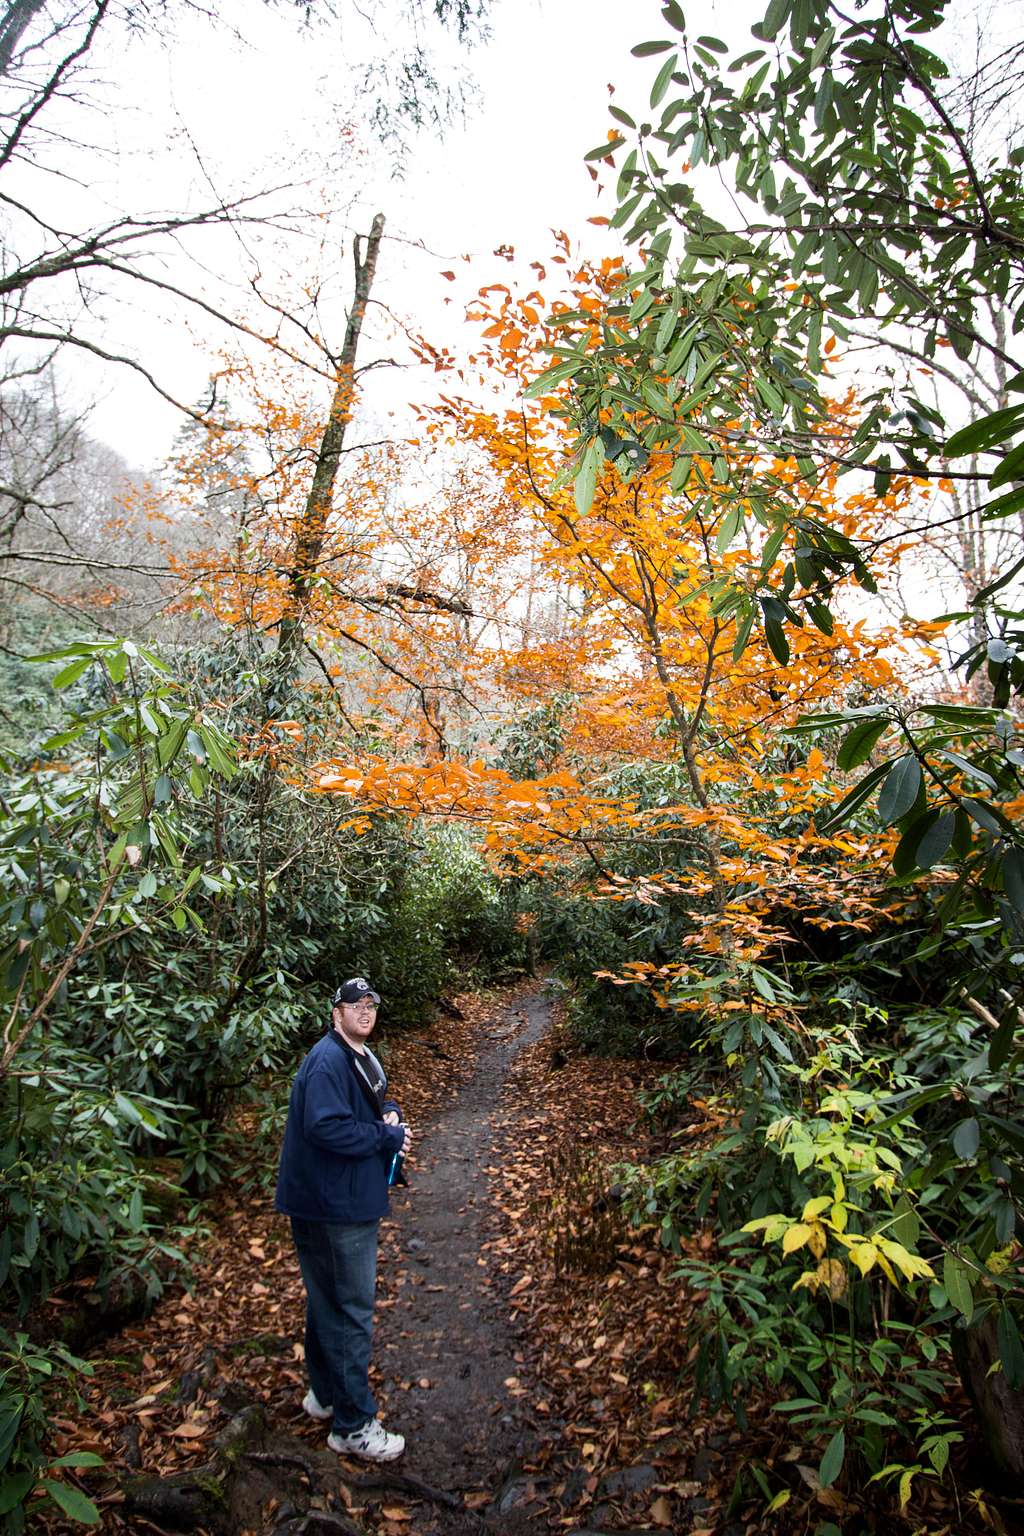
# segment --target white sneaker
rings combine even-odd
[[[404,1452],[405,1440],[401,1435],[389,1433],[375,1417],[357,1430],[345,1435],[331,1433],[328,1437],[328,1446],[340,1454],[346,1454],[373,1460],[388,1461],[398,1458]]]
[[[302,1402],[302,1408],[307,1415],[320,1420],[330,1419],[333,1415],[333,1407],[321,1405],[314,1392],[310,1388]]]

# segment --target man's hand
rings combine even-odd
[[[389,1111],[383,1117],[384,1123],[397,1126],[401,1125],[403,1129],[405,1138],[401,1150],[403,1155],[407,1156],[411,1150],[413,1141],[412,1133],[409,1126],[400,1120],[399,1115],[394,1111]]]

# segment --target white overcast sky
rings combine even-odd
[[[92,136],[100,152],[82,157],[84,188],[65,183],[64,227],[82,227],[101,211],[178,210],[210,204],[212,187],[221,195],[312,178],[319,184],[300,195],[319,206],[325,199],[346,210],[332,225],[332,249],[319,260],[310,236],[290,244],[281,296],[315,269],[334,274],[324,315],[332,335],[341,335],[350,284],[352,231],[367,229],[374,211],[385,212],[388,237],[373,293],[430,338],[451,345],[466,299],[478,285],[508,277],[510,268],[491,253],[510,243],[526,261],[552,255],[551,229],[565,229],[589,254],[620,248],[586,220],[603,210],[581,157],[608,132],[609,83],[621,104],[642,114],[655,67],[630,55],[632,44],[669,33],[655,0],[494,0],[489,41],[467,53],[451,45],[448,55],[468,66],[478,93],[465,121],[452,124],[442,136],[425,129],[415,142],[399,181],[366,133],[367,104],[356,88],[367,52],[405,40],[368,36],[353,7],[348,20],[303,28],[291,7],[270,8],[256,0],[219,0],[220,25],[176,12],[172,32],[130,43],[112,30],[96,58]],[[173,312],[145,290],[137,290],[104,313],[106,345],[139,354],[179,400],[197,401],[227,339],[212,323]],[[78,403],[94,402],[91,430],[141,470],[156,467],[167,454],[182,417],[133,376],[70,357],[62,365],[65,384]],[[762,16],[767,0],[702,0],[699,9],[683,0],[692,32],[718,35],[736,52],[750,48],[749,28]],[[415,372],[374,374],[367,386],[367,413],[376,418],[424,396],[425,380]],[[226,234],[196,247],[213,273],[234,275],[238,292],[228,294],[229,307],[244,305],[252,263]],[[205,281],[202,271],[169,253],[165,273],[193,290]],[[956,7],[967,36],[976,0],[960,0]],[[993,0],[1003,22],[1021,0]],[[702,193],[713,202],[723,194],[705,178]],[[457,271],[455,285],[439,277],[444,268]],[[363,357],[383,339],[369,333]]]
[[[347,228],[366,229],[377,208],[386,214],[389,241],[374,293],[434,338],[451,341],[454,313],[472,287],[507,276],[509,268],[491,252],[511,243],[527,260],[552,255],[551,229],[563,229],[593,252],[607,249],[609,237],[585,222],[600,210],[581,156],[608,131],[608,84],[624,104],[650,86],[652,62],[631,59],[632,44],[666,32],[655,0],[497,0],[491,15],[491,40],[463,57],[476,82],[477,104],[441,137],[424,129],[407,161],[404,179],[394,180],[382,156],[336,152],[330,195],[353,206]],[[134,44],[102,58],[110,151],[91,183],[115,206],[142,210],[208,201],[196,154],[218,189],[267,186],[284,176],[309,175],[340,143],[345,125],[366,116],[366,104],[353,97],[353,61],[367,44],[350,26],[303,30],[287,10],[273,11],[251,0],[224,0],[222,17],[236,20],[245,41],[198,18],[177,25],[173,37]],[[68,378],[79,398],[96,400],[91,429],[141,469],[165,457],[181,418],[137,380],[75,363]],[[137,298],[108,312],[108,344],[133,345],[181,400],[198,399],[223,339],[210,327],[169,323],[167,311]],[[705,0],[696,30],[742,45],[763,10],[763,0]],[[379,410],[402,384],[394,378],[376,385]],[[232,265],[233,253],[222,244],[210,261],[221,270]],[[351,257],[346,251],[338,300],[345,298]],[[438,274],[454,266],[459,284],[447,284]],[[422,393],[422,385],[406,374],[409,390]],[[471,273],[458,259],[473,256]],[[340,301],[334,323],[344,323]]]

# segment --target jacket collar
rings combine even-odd
[[[355,1050],[340,1034],[333,1026],[333,1024],[328,1026],[327,1035],[349,1058],[356,1058],[359,1054]]]

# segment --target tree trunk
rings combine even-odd
[[[289,689],[296,672],[304,636],[304,624],[310,590],[320,567],[339,463],[349,425],[355,393],[356,357],[366,308],[375,273],[384,226],[384,215],[376,214],[368,237],[357,236],[354,241],[355,291],[336,373],[333,399],[319,447],[313,479],[302,515],[295,532],[287,577],[288,593],[278,638],[278,694]],[[278,696],[277,705],[279,713],[283,702]]]
[[[0,76],[6,76],[10,71],[13,58],[25,30],[38,13],[44,9],[45,0],[14,0],[0,10]]]
[[[1011,1389],[1002,1370],[992,1371],[992,1365],[1001,1359],[997,1336],[996,1310],[992,1308],[980,1322],[966,1327],[954,1326],[951,1336],[952,1352],[963,1384],[972,1401],[986,1447],[994,1465],[1015,1489],[1024,1486],[1024,1393]]]

